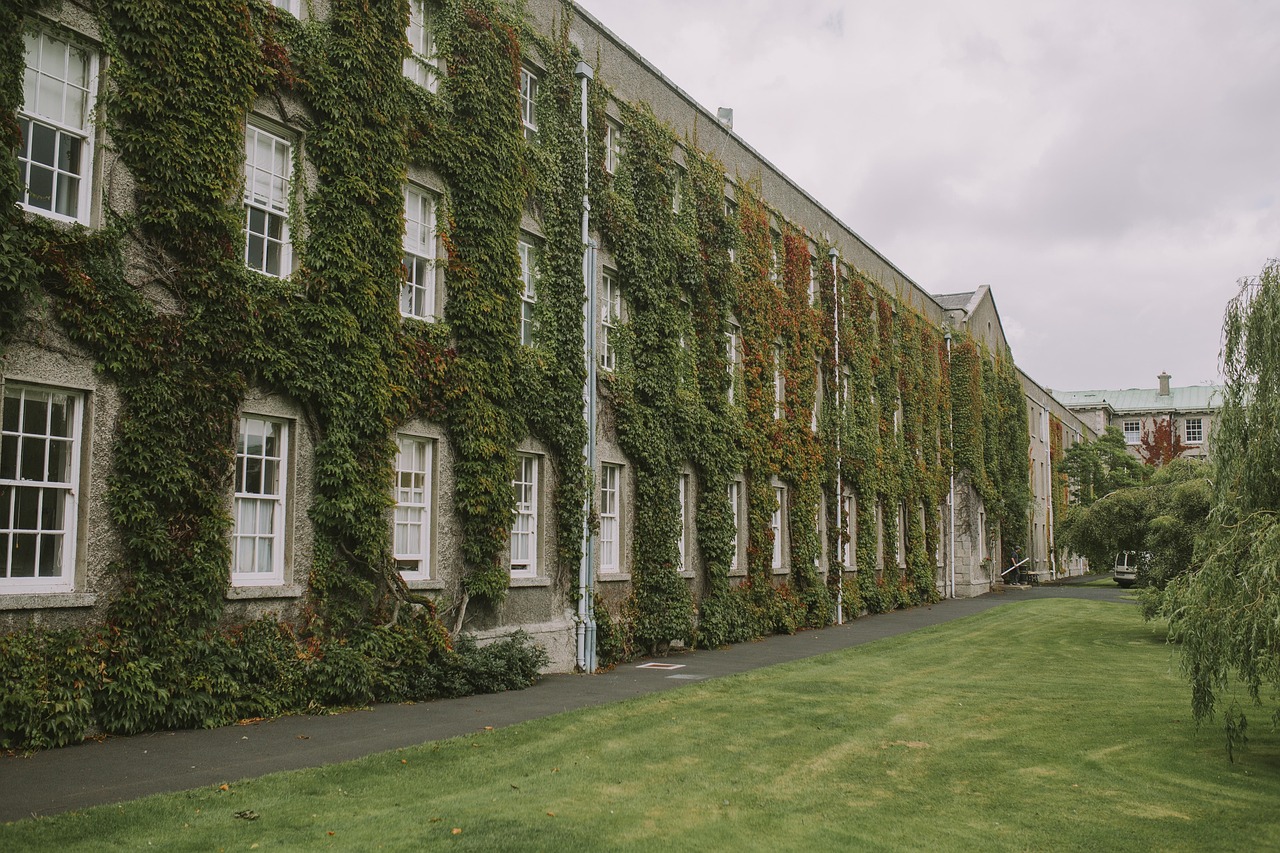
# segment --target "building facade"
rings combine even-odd
[[[1131,453],[1140,458],[1144,439],[1149,443],[1155,439],[1158,429],[1169,430],[1169,438],[1176,438],[1184,448],[1179,455],[1183,458],[1208,459],[1214,420],[1221,405],[1222,387],[1216,385],[1170,386],[1170,374],[1160,373],[1157,387],[1146,389],[1068,391],[1053,391],[1055,397],[1099,433],[1112,426],[1120,430]]]
[[[1040,469],[1050,417],[1078,438],[1089,432],[1015,368],[989,289],[956,300],[929,294],[587,13],[573,4],[532,0],[518,12],[490,2],[269,2],[182,4],[162,31],[131,5],[108,16],[67,0],[18,9],[6,30],[4,109],[17,146],[10,156],[1,296],[5,524],[0,582],[0,631],[124,625],[156,661],[200,631],[236,636],[265,621],[378,660],[370,632],[413,618],[485,640],[524,629],[563,671],[680,642],[713,645],[951,596],[980,595],[1000,580],[1008,543],[1024,543],[1051,572],[1052,479]]]

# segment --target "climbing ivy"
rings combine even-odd
[[[55,321],[91,356],[120,399],[106,503],[121,541],[104,622],[79,632],[16,632],[0,641],[0,675],[22,688],[0,704],[0,747],[69,743],[92,722],[111,732],[219,724],[239,717],[526,684],[542,659],[519,640],[492,653],[453,642],[431,599],[409,591],[395,567],[388,534],[396,430],[418,418],[448,430],[463,573],[448,602],[459,627],[469,607],[492,608],[506,595],[514,450],[527,434],[544,444],[555,479],[556,551],[548,566],[558,594],[573,596],[589,477],[584,465],[581,199],[585,195],[579,85],[567,3],[548,36],[531,29],[520,6],[488,0],[432,0],[433,37],[444,69],[434,92],[403,77],[408,1],[331,0],[326,18],[300,21],[261,0],[196,0],[175,6],[136,0],[99,0],[94,9],[107,57],[99,99],[112,149],[131,178],[132,201],[92,231],[21,214],[16,156],[24,23],[43,3],[7,4],[0,20],[0,349],[28,322]],[[616,262],[629,317],[617,336],[617,371],[601,378],[600,392],[634,476],[631,594],[616,614],[602,613],[602,638],[617,656],[691,642],[712,645],[830,623],[837,596],[852,615],[932,600],[939,506],[952,465],[970,477],[1009,537],[1025,513],[1026,414],[1011,361],[959,335],[949,364],[939,330],[857,270],[824,262],[830,244],[766,206],[758,181],[736,175],[737,212],[725,208],[726,169],[692,139],[681,140],[644,105],[620,102],[626,152],[614,175],[602,169],[608,84],[597,77],[588,92],[592,219]],[[227,509],[239,416],[250,390],[281,396],[295,406],[312,451],[314,545],[300,618],[225,625],[231,524]],[[277,280],[245,269],[240,201],[245,120],[267,103],[297,132],[293,275]],[[448,187],[439,214],[449,298],[438,322],[400,317],[403,186],[411,170],[434,170]],[[523,215],[535,217],[543,234],[534,344],[521,346],[518,236]],[[694,471],[700,598],[680,570],[679,476]],[[814,568],[825,544],[831,566],[854,531],[844,528],[836,479],[857,497],[856,577]],[[526,140],[518,112],[519,73],[525,55],[541,63],[537,138]],[[733,582],[735,533],[727,486],[745,478],[746,578]],[[775,477],[788,487],[784,573],[772,568]],[[729,377],[723,326],[730,315],[740,322],[741,376]],[[902,506],[905,570],[893,557]],[[881,507],[885,571],[878,571],[877,507]],[[56,706],[68,713],[42,722],[40,709]],[[775,418],[775,368],[785,391]],[[813,522],[826,507],[826,543]],[[838,364],[833,314],[841,314]]]

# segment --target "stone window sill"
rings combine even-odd
[[[509,586],[512,588],[527,587],[548,587],[552,584],[550,577],[536,577],[514,577],[510,578]]]
[[[229,600],[276,599],[301,598],[304,593],[303,587],[295,585],[266,585],[262,586],[235,586],[228,588],[225,597]]]
[[[60,609],[65,608],[86,608],[96,604],[97,595],[93,593],[76,592],[64,593],[45,592],[47,593],[0,594],[0,610]]]

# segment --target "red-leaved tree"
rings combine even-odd
[[[1139,454],[1148,466],[1161,467],[1181,455],[1187,448],[1175,429],[1172,417],[1160,418],[1155,419],[1152,430],[1144,429],[1141,435],[1138,450]]]

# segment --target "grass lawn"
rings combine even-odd
[[[1259,724],[1241,764],[1227,763],[1220,728],[1193,729],[1187,689],[1158,628],[1144,624],[1133,606],[1062,599],[1010,604],[967,619],[825,656],[463,738],[373,756],[355,762],[144,800],[0,827],[0,850],[247,849],[692,850],[956,849],[961,850],[1259,850],[1280,848],[1280,736]],[[260,816],[251,822],[234,816],[247,809]]]
[[[1116,588],[1117,584],[1112,576],[1107,576],[1098,578],[1079,585],[1079,586],[1090,587]]]

